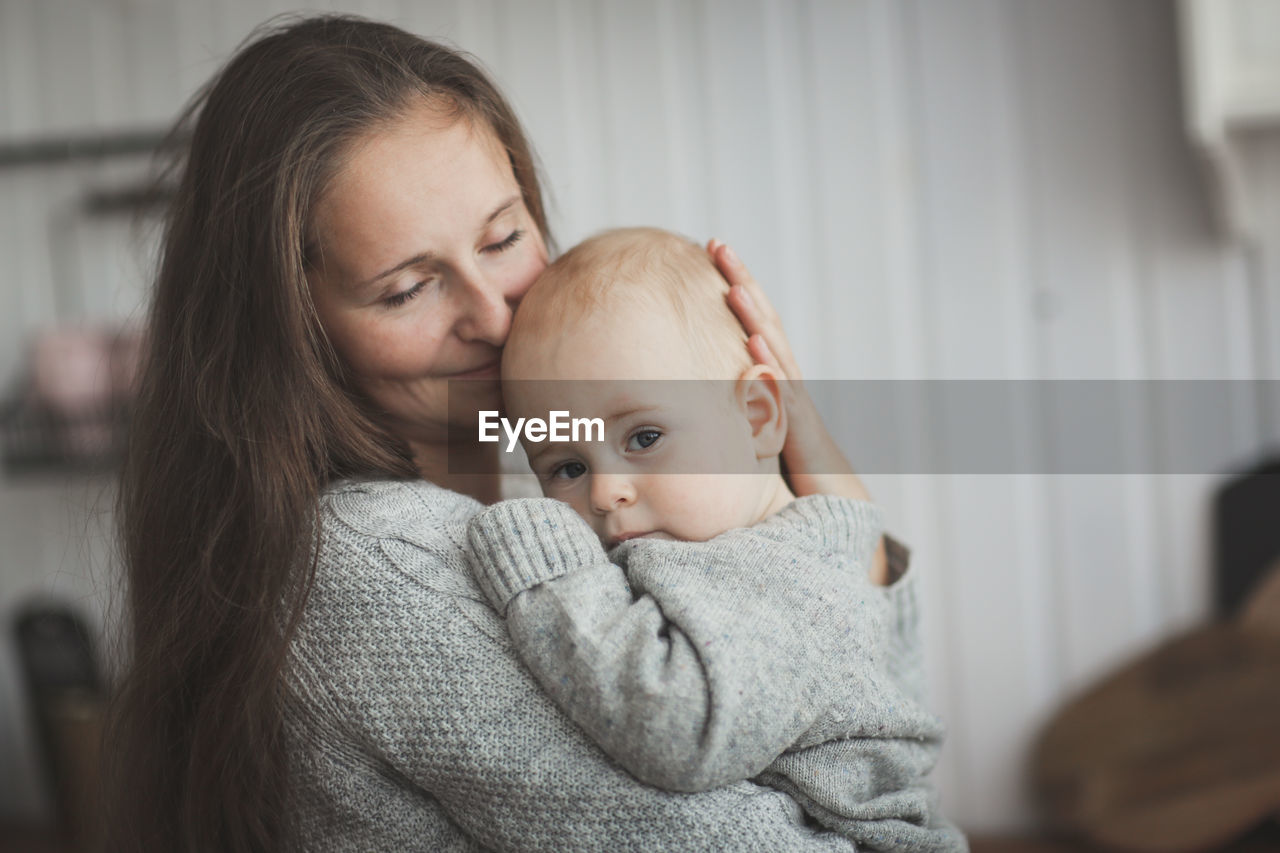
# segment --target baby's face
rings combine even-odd
[[[683,338],[683,326],[659,307],[597,312],[570,329],[557,330],[517,342],[502,366],[507,419],[538,417],[546,419],[551,410],[567,410],[572,418],[602,418],[605,440],[565,443],[525,442],[524,446],[545,495],[569,503],[592,527],[607,548],[634,537],[703,541],[733,528],[753,525],[770,512],[781,479],[758,459],[750,421],[734,392],[734,381],[698,379],[693,353]]]

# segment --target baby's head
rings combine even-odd
[[[502,375],[508,418],[548,418],[551,411],[568,411],[571,418],[601,418],[603,441],[525,442],[525,449],[545,495],[571,503],[607,545],[638,536],[703,541],[732,528],[753,525],[792,499],[779,473],[778,458],[787,431],[778,377],[771,368],[753,364],[746,348],[746,335],[725,301],[728,286],[704,249],[681,237],[657,229],[635,228],[609,231],[581,243],[552,264],[524,297],[503,352]]]

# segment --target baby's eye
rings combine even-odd
[[[628,438],[626,450],[631,451],[648,449],[658,442],[662,436],[662,431],[651,428],[646,428],[637,431]]]
[[[553,469],[551,473],[551,479],[575,479],[585,475],[587,469],[585,465],[578,461],[570,461],[562,464]]]

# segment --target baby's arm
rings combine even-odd
[[[608,559],[590,528],[565,505],[551,500],[507,501],[478,514],[469,527],[473,572],[498,611],[504,614],[519,654],[550,696],[606,751],[641,780],[669,790],[703,790],[755,776],[806,731],[832,705],[829,687],[864,673],[883,623],[865,572],[880,531],[879,510],[864,502],[815,497],[799,501],[755,528],[730,532],[705,544],[635,540],[624,545],[627,573]]]

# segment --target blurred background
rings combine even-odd
[[[222,0],[0,0],[0,396],[5,454],[0,486],[0,824],[51,820],[58,799],[42,748],[50,726],[92,725],[92,705],[50,724],[35,701],[58,679],[97,696],[113,668],[108,644],[113,568],[110,461],[120,435],[155,239],[157,201],[146,192],[153,148],[184,102],[258,23],[276,13],[317,8],[361,13],[457,44],[480,58],[514,102],[543,161],[555,235],[562,248],[605,226],[653,224],[735,245],[779,307],[807,377],[832,379],[1223,380],[1232,391],[1214,418],[1228,435],[1206,469],[1174,475],[868,475],[869,485],[913,554],[925,588],[925,645],[934,705],[951,730],[937,776],[945,811],[970,832],[1026,833],[1042,821],[1033,796],[1031,751],[1046,722],[1091,683],[1164,639],[1220,618],[1222,489],[1280,449],[1280,392],[1280,368],[1280,3],[1275,0],[486,0],[350,0],[344,3]],[[1177,454],[1180,428],[1154,402],[1132,437],[1134,454]],[[1250,511],[1280,523],[1280,501],[1261,491]],[[857,437],[839,436],[857,463]]]

